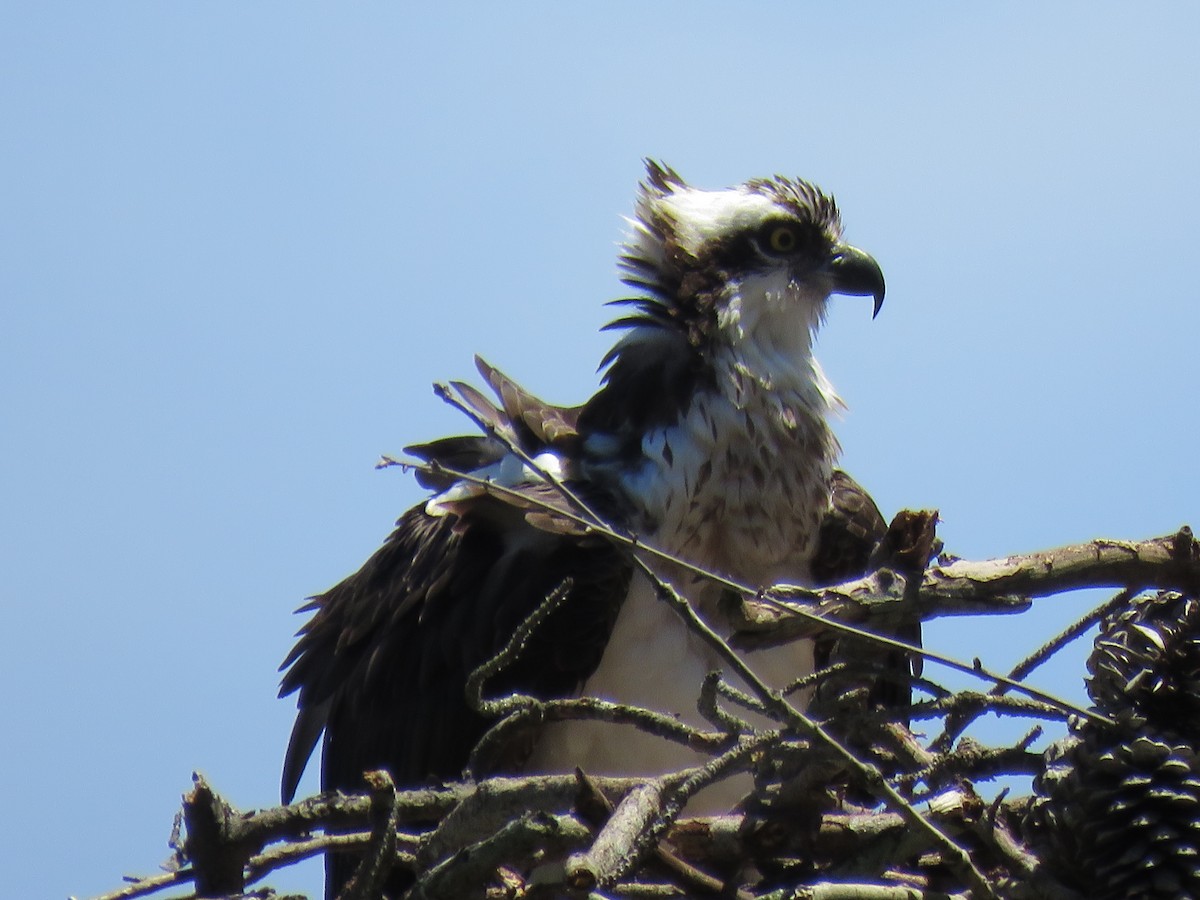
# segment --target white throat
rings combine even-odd
[[[829,482],[838,447],[827,418],[841,404],[811,352],[812,331],[825,298],[803,296],[784,279],[762,276],[747,284],[722,307],[712,363],[715,386],[699,391],[676,422],[648,433],[642,441],[643,463],[624,477],[627,494],[642,503],[647,533],[660,546],[695,563],[760,586],[783,577],[805,579],[820,520],[829,503]]]

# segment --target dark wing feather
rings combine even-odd
[[[518,690],[542,697],[569,696],[596,669],[628,587],[633,567],[625,551],[541,510],[535,500],[565,501],[544,484],[529,484],[515,496],[484,487],[453,502],[453,512],[432,516],[423,504],[407,511],[382,547],[357,572],[301,608],[313,613],[284,663],[281,696],[298,692],[298,714],[284,763],[281,794],[289,802],[318,739],[323,734],[322,788],[360,790],[365,769],[386,768],[400,785],[457,777],[489,722],[468,707],[464,689],[469,674],[496,654],[516,629],[557,587],[570,585],[566,599],[529,639],[518,659],[486,687],[490,697]],[[515,437],[531,457],[554,443],[560,451],[576,442],[576,411],[545,404],[484,363],[481,370],[502,401],[499,408],[470,386],[455,384],[449,390],[496,432]],[[409,449],[414,455],[459,469],[472,469],[499,461],[505,449],[494,437],[449,438]],[[353,870],[354,858],[337,854],[330,861],[327,889],[332,896]],[[574,485],[594,508],[612,507],[611,500],[587,484]],[[528,746],[515,746],[500,754],[499,764],[517,760]],[[452,480],[435,474],[428,483],[444,489]]]
[[[818,546],[811,564],[811,574],[816,585],[837,584],[866,574],[878,549],[888,533],[888,525],[870,495],[844,471],[833,472],[831,505],[820,527]],[[874,679],[868,699],[873,705],[905,710],[912,700],[908,679],[920,660],[911,660],[903,651],[887,649],[881,654],[878,646],[847,637],[833,637],[816,644],[817,664],[822,667],[838,660],[873,663],[884,674]],[[919,644],[921,639],[920,622],[888,625],[871,622],[867,626],[877,631],[887,631],[910,643]],[[822,695],[837,691],[837,680],[830,680],[818,694],[818,703]]]
[[[871,555],[887,532],[887,524],[876,504],[867,492],[844,471],[834,470],[831,483],[831,505],[821,524],[817,547],[810,568],[811,575],[816,585],[836,584],[865,574]]]
[[[507,452],[502,443],[495,439],[479,435],[469,435],[444,438],[422,444],[411,445],[404,448],[406,453],[425,461],[459,472],[474,471],[499,462]],[[421,486],[439,492],[447,489],[457,480],[456,476],[433,470],[418,470],[414,475]]]
[[[467,707],[464,685],[471,672],[496,654],[517,627],[555,589],[571,578],[567,599],[533,635],[517,661],[486,688],[490,697],[518,690],[541,697],[568,696],[596,669],[633,571],[628,559],[609,542],[538,530],[517,509],[499,510],[500,502],[486,496],[474,502],[481,515],[432,517],[420,506],[407,512],[385,544],[359,571],[314,600],[315,612],[288,658],[280,695],[299,691],[299,711],[285,761],[282,785],[283,800],[290,801],[320,732],[324,731],[322,789],[362,790],[364,770],[384,767],[402,787],[459,776],[476,741],[491,723]],[[329,868],[330,890],[335,892],[353,870],[353,858],[333,858]],[[502,759],[519,760],[528,746],[515,746]]]
[[[444,396],[451,397],[462,408],[473,414],[481,425],[490,429],[510,440],[517,441],[518,437],[514,424],[505,414],[503,410],[497,407],[477,389],[468,383],[453,380],[449,385],[440,388],[438,392],[444,392]]]
[[[710,385],[712,376],[701,356],[688,342],[687,336],[676,327],[664,327],[640,330],[636,343],[619,342],[601,361],[606,368],[603,387],[582,409],[579,416],[579,431],[585,438],[593,434],[603,434],[615,438],[619,447],[618,455],[634,457],[640,454],[642,437],[647,432],[675,421],[684,412],[699,387]],[[645,325],[650,320],[636,316],[619,322],[618,328],[633,324]]]
[[[528,392],[517,383],[477,355],[475,359],[477,369],[500,399],[503,410],[510,421],[523,425],[526,430],[525,438],[541,445],[559,447],[569,445],[578,436],[577,425],[580,407],[562,407],[547,403]]]
[[[384,545],[354,574],[303,607],[315,613],[300,631],[298,643],[285,660],[280,696],[299,691],[299,712],[285,760],[282,789],[285,801],[290,800],[320,732],[325,729],[324,788],[358,788],[365,768],[387,767],[400,784],[458,775],[485,722],[465,707],[464,688],[468,674],[495,654],[522,621],[567,577],[573,584],[565,604],[536,632],[519,661],[497,678],[496,691],[519,689],[543,696],[566,696],[594,671],[629,582],[631,566],[624,553],[602,539],[535,527],[522,509],[485,495],[474,499],[465,515],[430,516],[421,505],[405,513]]]

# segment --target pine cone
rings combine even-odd
[[[1086,684],[1089,694],[1100,712],[1119,718],[1130,711],[1145,719],[1154,727],[1170,728],[1195,741],[1200,735],[1200,600],[1177,593],[1165,591],[1136,598],[1129,608],[1105,621],[1087,665],[1091,675]]]
[[[1118,730],[1096,728],[1088,724],[1082,730],[1084,735],[1058,744],[1036,786],[1039,795],[1032,816],[1045,845],[1044,859],[1055,873],[1096,900],[1124,900],[1128,898],[1200,898],[1200,760],[1189,742],[1167,732],[1147,733],[1125,740]],[[1104,737],[1119,738],[1107,747]]]
[[[1037,795],[1027,823],[1050,871],[1095,900],[1121,900],[1125,898],[1200,898],[1200,759],[1196,750],[1200,727],[1200,601],[1171,591],[1137,598],[1128,609],[1105,620],[1089,661],[1088,691],[1098,711],[1118,723],[1109,727],[1084,718],[1071,721],[1071,736],[1046,751],[1044,772],[1034,782]]]

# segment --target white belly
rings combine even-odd
[[[713,729],[696,709],[701,684],[708,671],[728,668],[655,593],[645,576],[637,575],[622,609],[599,668],[585,684],[582,695],[660,711],[702,731]],[[707,762],[709,757],[667,739],[651,735],[632,726],[592,721],[571,721],[548,725],[536,746],[528,768],[535,772],[572,772],[576,766],[593,775],[657,776]],[[771,687],[779,687],[814,669],[810,642],[799,642],[745,655],[745,660]],[[751,787],[748,775],[729,779],[702,792],[687,808],[692,815],[728,811]],[[730,681],[743,690],[747,687],[738,678]]]
[[[599,452],[592,461],[594,478],[614,478],[640,514],[641,533],[648,543],[757,589],[781,581],[805,583],[820,521],[829,504],[829,480],[837,445],[824,419],[833,396],[815,364],[788,377],[795,388],[774,386],[771,378],[752,379],[735,359],[716,371],[721,390],[698,393],[676,423],[651,431],[642,438],[640,465],[606,462]],[[585,695],[655,710],[703,731],[714,728],[696,710],[700,687],[708,671],[728,668],[655,593],[645,577],[637,575],[598,668],[582,689]],[[595,775],[658,775],[706,762],[709,757],[627,725],[577,721],[551,724],[540,739],[530,764],[535,771],[570,772],[577,766]],[[811,643],[800,642],[743,655],[743,659],[769,686],[778,688],[814,670]],[[691,813],[727,810],[751,788],[748,776],[711,787],[688,806]],[[715,585],[693,590],[680,581],[678,586],[719,635],[730,631],[717,612]],[[736,688],[746,689],[739,679],[729,678]]]

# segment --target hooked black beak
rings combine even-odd
[[[841,245],[836,248],[828,266],[833,275],[834,283],[833,292],[856,296],[872,296],[874,300],[873,318],[877,316],[883,303],[885,292],[884,276],[877,262],[868,253],[849,245]]]

